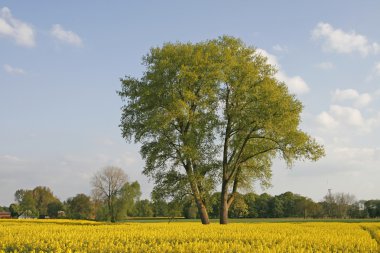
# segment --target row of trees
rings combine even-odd
[[[62,202],[56,197],[48,187],[39,186],[31,190],[17,190],[15,194],[16,203],[11,204],[10,207],[0,207],[0,211],[10,211],[13,218],[22,215],[29,217],[43,217],[47,216],[54,218],[90,219],[114,221],[127,219],[129,217],[182,217],[193,219],[200,217],[196,204],[191,195],[185,196],[181,199],[175,199],[168,201],[158,198],[140,200],[140,186],[137,181],[130,183],[124,183],[117,195],[113,197],[114,206],[110,207],[108,200],[95,195],[91,197],[84,194],[78,194]],[[287,218],[291,217],[308,218],[380,218],[380,200],[366,200],[356,201],[353,195],[343,193],[327,194],[321,202],[315,202],[309,198],[291,192],[287,192],[282,194],[274,196],[264,193],[260,195],[253,193],[237,194],[234,201],[229,210],[229,218]],[[214,192],[207,201],[209,209],[207,210],[211,218],[218,218],[220,214],[220,192]]]
[[[15,196],[16,203],[12,203],[8,208],[2,208],[10,212],[12,217],[35,217],[46,218],[44,217],[57,218],[86,219],[107,220],[112,221],[126,219],[127,216],[140,216],[145,214],[141,207],[144,203],[144,200],[139,200],[140,194],[141,196],[140,186],[137,181],[130,183],[126,182],[120,190],[118,194],[115,198],[115,205],[111,210],[105,201],[98,198],[98,196],[91,196],[81,193],[62,202],[58,199],[48,187],[40,186],[36,187],[32,190],[21,189],[16,191]]]

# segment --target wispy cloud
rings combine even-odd
[[[8,64],[4,64],[3,67],[5,72],[6,72],[12,75],[21,75],[25,74],[25,71],[24,70],[20,68],[12,67],[12,66]]]
[[[50,32],[53,37],[62,42],[75,46],[79,47],[83,45],[82,40],[79,35],[78,35],[72,31],[68,30],[65,30],[61,25],[57,24],[54,24]]]
[[[26,47],[35,47],[35,34],[34,30],[31,25],[24,22],[13,17],[9,8],[5,7],[0,9],[0,37],[7,37],[13,39],[18,45]]]
[[[274,66],[279,70],[276,74],[276,78],[281,81],[286,83],[290,91],[291,92],[297,94],[302,94],[307,93],[310,89],[306,82],[299,76],[289,76],[282,70],[280,65],[276,56],[273,55],[262,49],[257,49],[257,52],[263,56],[267,58],[268,63]]]
[[[323,50],[330,51],[344,54],[348,54],[356,52],[360,53],[363,57],[369,54],[375,54],[380,52],[380,44],[374,42],[370,43],[365,35],[358,34],[354,31],[346,32],[340,29],[335,29],[331,24],[321,22],[313,29],[312,34],[313,39],[319,39],[323,40]]]
[[[359,92],[354,89],[347,89],[343,90],[337,89],[333,92],[332,98],[333,102],[352,101],[354,106],[357,107],[364,107],[368,105],[369,105],[372,100],[372,96],[368,93],[364,93],[360,94]]]

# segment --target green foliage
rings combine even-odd
[[[231,206],[230,210],[229,211],[229,217],[236,218],[238,218],[247,217],[249,212],[249,207],[245,200],[245,199],[241,194],[237,194],[235,197],[235,199]]]
[[[379,218],[380,216],[380,200],[367,200],[369,201],[365,201],[364,205],[368,213],[368,216],[371,218]]]
[[[169,210],[168,205],[166,201],[162,199],[158,199],[152,198],[153,214],[154,217],[168,217]]]
[[[141,189],[140,184],[136,181],[131,183],[127,182],[125,183],[117,197],[116,204],[117,219],[119,220],[126,219],[128,215],[129,216],[134,216],[136,212],[136,206],[135,206],[141,196]]]
[[[154,214],[152,205],[149,200],[145,199],[144,200],[140,200],[136,202],[135,207],[136,212],[135,216],[142,217],[153,217],[153,213]]]
[[[47,206],[47,215],[51,218],[57,218],[59,213],[59,211],[63,211],[64,210],[64,206],[63,205],[60,201],[55,201],[57,202],[50,202]]]
[[[93,204],[90,197],[84,194],[78,194],[74,197],[70,198],[66,201],[67,211],[67,216],[72,219],[90,219],[92,214],[93,208]]]
[[[55,202],[59,202],[59,200],[54,196],[52,191],[47,187],[41,186],[37,186],[39,187],[36,187],[32,190],[33,198],[35,202],[35,206],[40,216],[41,215],[48,215],[47,208],[49,203]]]
[[[28,216],[35,217],[41,215],[43,216],[48,215],[48,205],[51,203],[55,203],[60,201],[54,196],[52,191],[47,187],[41,186],[37,186],[32,190],[28,190],[20,189],[15,192],[15,199],[18,203],[19,207],[18,211],[19,215],[23,214],[28,214]]]
[[[248,212],[247,217],[250,218],[257,218],[258,216],[257,211],[255,205],[255,201],[257,200],[258,196],[257,194],[251,192],[244,195],[244,198],[245,202],[248,206]]]
[[[121,127],[123,138],[141,143],[141,153],[145,161],[144,173],[154,179],[156,184],[155,190],[160,194],[174,198],[192,193],[202,217],[207,215],[204,208],[216,184],[222,182],[222,194],[224,201],[228,201],[227,208],[231,205],[239,188],[249,188],[254,181],[259,181],[264,187],[270,184],[272,160],[280,155],[290,167],[296,160],[308,159],[315,161],[324,155],[324,148],[299,128],[302,105],[288,90],[286,84],[278,81],[274,75],[277,69],[267,63],[267,59],[259,54],[253,47],[246,46],[241,40],[232,37],[224,36],[217,39],[194,44],[188,43],[166,43],[160,48],[152,48],[143,60],[146,70],[140,79],[127,76],[122,81],[122,89],[118,93],[126,104],[122,108]]]
[[[9,212],[11,213],[11,217],[13,218],[17,218],[20,214],[21,215],[20,205],[18,204],[12,203],[9,207]]]

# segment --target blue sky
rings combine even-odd
[[[90,193],[90,178],[102,166],[113,165],[122,167],[132,180],[138,180],[142,186],[143,197],[148,197],[154,184],[141,174],[144,163],[140,158],[138,145],[126,143],[121,137],[119,126],[121,101],[116,93],[120,86],[119,79],[125,75],[140,77],[144,69],[140,59],[154,46],[160,46],[165,42],[195,42],[215,38],[221,35],[229,35],[241,38],[246,44],[254,46],[280,69],[276,77],[288,84],[289,88],[304,104],[302,129],[314,136],[325,145],[327,156],[317,163],[299,162],[290,171],[281,160],[274,162],[272,188],[266,190],[272,194],[279,194],[289,190],[312,198],[317,201],[322,199],[330,187],[334,191],[355,194],[358,199],[380,198],[377,184],[380,178],[380,133],[380,35],[378,31],[380,3],[374,1],[286,1],[63,1],[0,1],[0,205],[10,205],[16,190],[22,188],[30,189],[40,185],[49,186],[62,201],[78,193]]]

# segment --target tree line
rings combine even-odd
[[[125,173],[118,167],[107,167],[98,171],[92,178],[92,192],[91,196],[81,193],[62,202],[55,196],[50,188],[43,186],[38,186],[31,190],[20,189],[15,192],[15,202],[8,207],[0,207],[0,211],[9,211],[12,217],[38,218],[56,218],[89,219],[103,221],[121,221],[133,217],[182,217],[190,219],[200,218],[201,214],[192,195],[188,194],[180,198],[164,199],[157,190],[152,192],[151,200],[141,199],[141,187],[137,181],[129,182]],[[357,201],[353,195],[345,193],[329,193],[319,202],[315,202],[311,199],[301,195],[288,192],[273,196],[266,193],[260,194],[249,192],[244,194],[236,193],[235,200],[229,209],[228,218],[376,218],[380,217],[380,200],[365,200]],[[211,218],[220,218],[220,200],[221,192],[213,192],[206,200],[208,209],[207,211]]]

